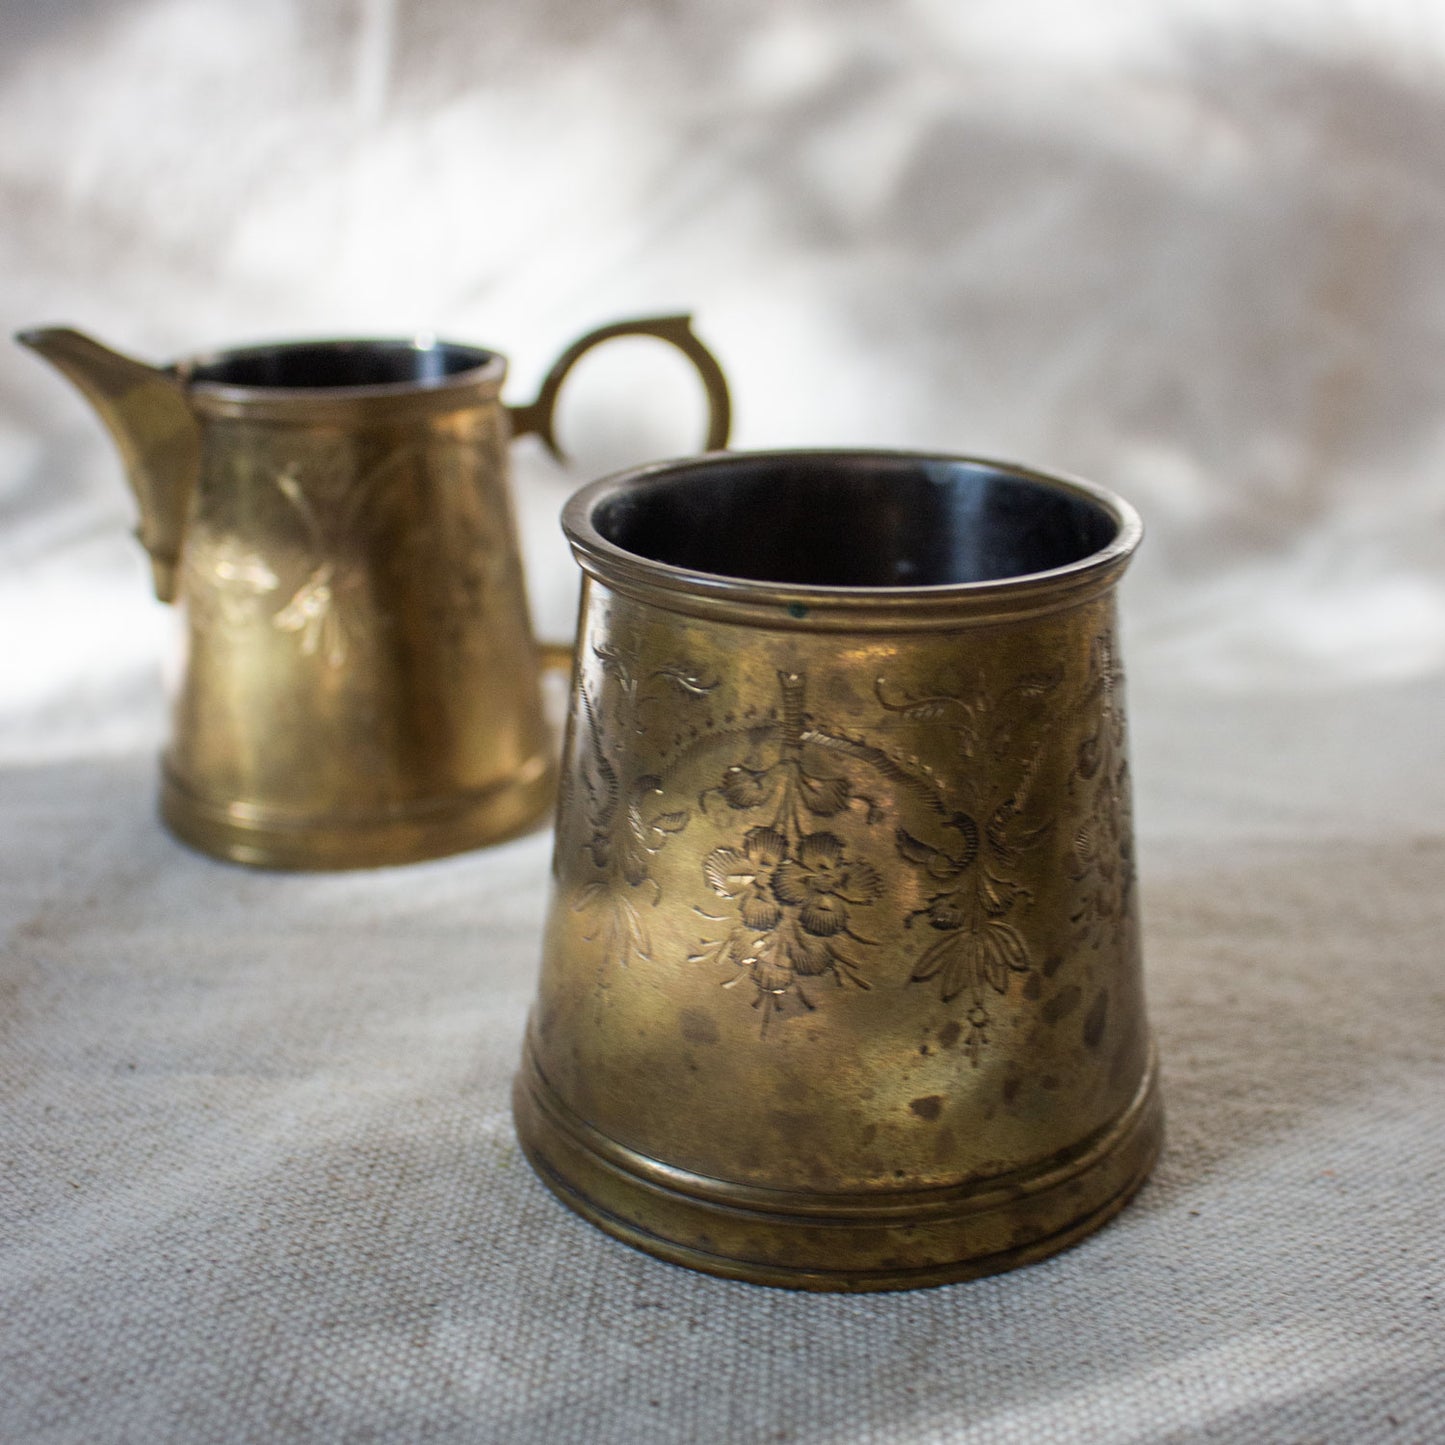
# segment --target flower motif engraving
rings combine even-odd
[[[785,861],[788,839],[770,827],[756,827],[745,835],[743,849],[717,848],[703,861],[703,873],[709,885],[721,896],[737,900],[742,921],[749,929],[766,931],[775,927],[782,920],[782,908],[773,894],[774,870]]]
[[[847,929],[847,904],[866,905],[875,902],[882,890],[881,878],[871,865],[846,856],[842,842],[831,832],[818,832],[801,837],[794,857],[784,858],[772,880],[775,894],[782,903],[798,907],[801,926],[818,937],[829,937]]]
[[[776,827],[761,824],[745,833],[741,848],[718,847],[703,860],[703,874],[715,893],[735,903],[741,924],[691,958],[692,962],[727,961],[736,971],[727,988],[746,978],[755,989],[754,1006],[761,1008],[764,1033],[770,1016],[783,1011],[784,1000],[791,994],[809,1011],[816,1007],[799,981],[823,976],[864,989],[871,987],[843,940],[870,943],[851,930],[849,908],[876,903],[883,890],[882,879],[871,866],[848,855],[840,838],[829,832],[807,833],[794,841]]]
[[[705,941],[689,962],[728,964],[734,971],[723,987],[750,982],[765,1036],[770,1018],[783,1013],[792,999],[810,1012],[817,1007],[802,981],[829,976],[837,986],[871,987],[849,945],[873,946],[873,941],[853,930],[853,910],[874,905],[884,893],[883,879],[872,865],[854,854],[837,832],[816,827],[814,820],[834,820],[856,803],[872,822],[878,809],[842,775],[827,772],[807,754],[803,711],[805,680],[799,673],[778,673],[783,696],[779,752],[772,763],[727,765],[719,784],[699,798],[703,811],[715,795],[733,812],[770,811],[771,821],[749,828],[738,846],[718,846],[702,862],[703,877],[714,893],[735,905],[731,925],[721,937]],[[727,915],[702,914],[714,922],[729,922]]]

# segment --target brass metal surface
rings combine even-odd
[[[611,324],[578,340],[558,359],[535,402],[510,409],[500,398],[507,363],[495,351],[430,340],[302,342],[227,351],[158,368],[121,356],[69,328],[27,332],[17,338],[53,362],[92,402],[120,448],[141,512],[139,536],[151,555],[158,597],[185,607],[187,647],[163,769],[162,816],[178,837],[209,853],[243,863],[286,868],[341,868],[403,863],[498,841],[535,823],[553,802],[555,771],[540,698],[539,669],[572,651],[532,639],[508,484],[507,445],[512,436],[534,431],[554,452],[553,411],[564,376],[587,350],[618,335],[647,335],[675,345],[697,366],[709,397],[708,447],[726,445],[730,409],[722,372],[683,316]]]
[[[900,453],[744,453],[648,468],[583,489],[564,518],[585,579],[541,977],[513,1102],[521,1142],[545,1183],[569,1205],[616,1236],[674,1262],[757,1282],[809,1289],[888,1290],[966,1278],[1035,1260],[1077,1240],[1118,1211],[1147,1175],[1161,1142],[1162,1117],[1141,982],[1124,701],[1113,592],[1142,532],[1132,509],[1102,489],[1002,464]]]

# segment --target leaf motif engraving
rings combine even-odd
[[[662,678],[679,691],[689,696],[699,698],[704,697],[718,686],[717,680],[705,681],[701,674],[682,666],[665,666],[654,671],[652,676]]]
[[[284,603],[270,615],[275,630],[295,636],[301,653],[339,670],[358,647],[368,646],[388,613],[379,599],[402,577],[411,606],[425,610],[439,633],[459,645],[473,634],[482,599],[494,580],[509,571],[510,542],[489,525],[485,510],[476,500],[475,473],[480,463],[477,443],[445,439],[407,440],[386,449],[358,468],[353,447],[325,438],[309,452],[262,473],[286,503],[303,538],[309,566]],[[426,496],[429,506],[399,527],[394,502],[400,494]]]
[[[884,708],[913,722],[936,720],[956,734],[963,755],[977,764],[969,776],[971,810],[956,812],[944,825],[954,837],[933,842],[898,828],[895,839],[898,856],[925,875],[931,889],[922,905],[904,920],[908,928],[921,920],[939,934],[920,954],[910,981],[935,984],[945,1004],[965,994],[969,1001],[966,1053],[977,1067],[992,1022],[987,1003],[989,995],[1008,996],[1012,975],[1026,973],[1034,966],[1029,941],[1019,922],[1033,900],[1019,873],[1026,856],[1052,833],[1056,819],[1034,806],[1033,790],[1047,741],[1047,707],[1063,679],[1061,668],[1031,672],[994,691],[981,680],[967,701],[940,693],[918,700],[888,688],[880,677],[875,691]]]
[[[578,771],[583,783],[580,805],[585,835],[579,850],[599,875],[579,889],[571,905],[576,911],[595,915],[598,921],[585,939],[600,945],[603,968],[626,967],[634,957],[650,961],[652,945],[641,908],[658,904],[662,890],[652,875],[653,860],[671,837],[686,831],[692,816],[691,807],[668,806],[668,791],[660,777],[648,772],[625,780],[614,759],[619,749],[607,740],[601,718],[605,714],[622,733],[643,733],[637,716],[647,697],[639,697],[637,674],[617,646],[605,641],[592,645],[604,691],[610,695],[610,707],[593,695],[592,685],[584,678],[577,687]],[[696,669],[681,665],[657,670],[649,676],[667,675],[686,697],[704,696],[716,683],[704,683]],[[564,807],[563,818],[571,816],[571,799]]]

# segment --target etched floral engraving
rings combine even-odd
[[[594,646],[592,675],[579,682],[576,754],[569,776],[565,846],[590,873],[571,895],[606,966],[655,957],[646,917],[662,900],[653,862],[672,837],[695,824],[715,830],[693,856],[708,902],[692,909],[705,922],[687,962],[724,971],[720,986],[747,990],[765,1038],[774,1020],[817,1012],[820,986],[866,991],[880,988],[878,959],[905,961],[904,987],[929,986],[945,1004],[963,1000],[966,1054],[977,1067],[995,1021],[991,1009],[1039,965],[1038,929],[1029,924],[1040,870],[1036,851],[1059,834],[1063,778],[1043,787],[1041,777],[1063,729],[1087,733],[1067,774],[1067,792],[1085,821],[1060,843],[1080,903],[1072,924],[1097,948],[1125,910],[1129,885],[1128,796],[1112,643],[1098,641],[1088,680],[1068,686],[1061,665],[990,685],[988,678],[915,696],[878,677],[874,691],[882,713],[872,729],[854,733],[809,711],[806,673],[778,670],[779,705],[723,715],[697,713],[697,726],[680,726],[675,697],[704,703],[719,684],[682,663],[640,672],[607,643]],[[935,736],[923,755],[948,760],[946,781],[914,752],[936,728],[949,734],[943,750]],[[627,762],[655,748],[656,760],[632,778]]]
[[[295,639],[299,653],[335,670],[389,624],[401,598],[410,617],[424,617],[431,632],[457,642],[474,631],[488,589],[514,562],[506,528],[491,514],[495,504],[478,484],[478,469],[486,465],[484,441],[436,437],[402,440],[357,469],[352,451],[329,436],[264,433],[228,460],[226,474],[202,492],[201,514],[186,543],[184,592],[200,624],[242,627],[258,622]],[[262,523],[264,494],[273,489],[284,505],[278,522]]]
[[[292,462],[272,475],[274,484],[299,518],[307,534],[310,552],[318,559],[284,605],[272,615],[272,623],[278,630],[296,635],[303,656],[320,656],[331,668],[343,667],[349,651],[363,635],[362,611],[368,588],[368,575],[352,544],[377,483],[399,464],[401,450],[390,452],[380,465],[359,476],[334,505],[322,507],[302,489],[300,464]],[[330,559],[343,556],[349,559],[340,563]]]
[[[661,892],[651,874],[651,861],[672,835],[686,829],[692,810],[655,806],[665,789],[657,775],[643,774],[625,786],[604,739],[596,703],[585,682],[578,684],[581,733],[577,784],[583,793],[581,811],[587,835],[581,847],[598,876],[584,886],[573,901],[573,910],[591,915],[595,927],[585,938],[600,945],[604,966],[625,967],[632,956],[650,961],[652,944],[638,900],[645,885],[650,885],[654,906]],[[603,643],[592,648],[611,693],[609,716],[617,719],[625,732],[645,733],[642,716],[648,704],[659,700],[659,694],[641,687],[644,682],[661,681],[686,697],[703,697],[718,685],[687,665],[663,666],[639,679],[618,650]]]
[[[936,982],[944,1003],[965,993],[969,1000],[966,1051],[976,1066],[992,1020],[987,1004],[988,995],[1007,996],[1012,975],[1027,973],[1033,963],[1028,941],[1016,919],[1033,904],[1033,894],[1020,878],[1023,859],[1054,827],[1053,817],[1039,817],[1033,791],[1047,738],[1040,724],[1049,699],[1057,692],[1063,675],[1057,670],[1025,676],[996,694],[981,684],[969,700],[954,696],[890,697],[881,677],[876,692],[884,709],[913,721],[935,721],[952,729],[962,756],[972,764],[964,778],[973,812],[957,812],[944,824],[957,837],[947,846],[933,846],[900,827],[896,835],[897,851],[906,861],[923,870],[935,886],[922,905],[903,921],[906,928],[922,920],[939,935],[924,950],[913,967],[912,983]]]
[[[725,988],[746,981],[754,990],[753,1007],[761,1011],[761,1029],[794,998],[808,1012],[817,1008],[805,982],[829,976],[837,986],[871,987],[855,949],[877,946],[854,926],[854,913],[878,902],[884,891],[883,877],[835,829],[859,814],[865,827],[879,820],[880,808],[842,772],[828,766],[822,743],[847,741],[804,727],[805,676],[791,672],[778,673],[784,706],[776,732],[776,756],[727,765],[718,784],[698,799],[704,811],[715,797],[734,813],[762,814],[767,820],[748,829],[737,846],[718,846],[702,862],[704,878],[713,892],[733,905],[732,914],[702,914],[712,921],[730,924],[720,937],[705,941],[689,962],[727,965],[734,971]]]
[[[1097,950],[1106,942],[1116,944],[1129,917],[1135,868],[1132,829],[1131,782],[1127,758],[1121,670],[1112,631],[1095,637],[1090,652],[1090,664],[1080,711],[1097,718],[1096,726],[1080,743],[1069,781],[1070,794],[1083,800],[1084,818],[1073,837],[1071,878],[1079,887],[1078,903],[1071,919],[1075,926],[1075,944]]]

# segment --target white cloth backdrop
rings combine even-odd
[[[406,870],[324,877],[266,875],[212,863],[173,844],[151,816],[171,619],[148,595],[117,463],[83,404],[27,354],[0,346],[0,1430],[5,1441],[1440,1441],[1445,1431],[1445,229],[1445,11],[1424,2],[738,0],[708,5],[404,0],[11,0],[0,6],[0,327],[66,320],[155,358],[249,338],[430,330],[507,349],[521,398],[572,334],[614,316],[691,308],[735,379],[738,446],[879,443],[1013,456],[1111,483],[1140,505],[1151,531],[1124,592],[1152,1015],[1164,1057],[1171,1141],[1153,1181],[1120,1221],[1067,1255],[1010,1276],[907,1296],[804,1297],[701,1278],[611,1243],[553,1203],[517,1154],[505,1102],[536,962],[548,837]],[[584,476],[691,445],[702,409],[683,367],[639,342],[587,362],[566,405],[567,472],[520,443],[516,478],[540,624],[562,633],[576,593],[554,513]]]

